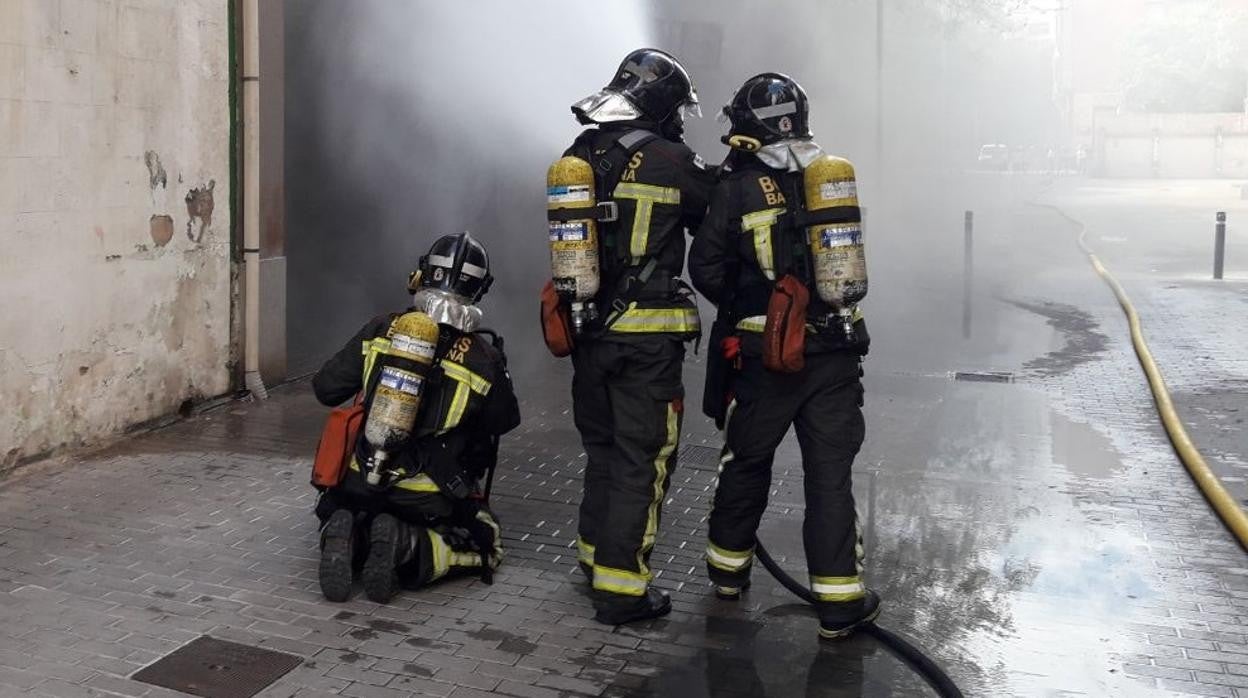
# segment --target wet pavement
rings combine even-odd
[[[526,355],[522,428],[505,439],[494,497],[509,554],[494,586],[463,579],[404,594],[386,607],[356,597],[343,605],[324,602],[317,591],[309,459],[324,414],[303,382],[280,388],[263,404],[234,404],[91,454],[28,467],[0,485],[0,695],[175,695],[126,677],[201,634],[294,653],[304,662],[260,695],[439,696],[930,696],[922,681],[870,637],[821,646],[813,617],[760,569],[742,603],[720,603],[709,592],[700,559],[720,437],[706,420],[690,413],[654,558],[657,585],[672,592],[676,610],[666,619],[614,630],[597,625],[575,566],[575,519],[583,461],[567,405],[568,366]],[[857,463],[855,485],[868,551],[868,578],[887,600],[880,623],[920,644],[974,696],[1248,696],[1248,563],[1172,455],[1154,412],[1114,299],[1077,250],[1070,224],[1050,210],[1025,204],[1044,184],[1009,180],[980,185],[958,205],[977,209],[972,336],[962,336],[961,211],[951,199],[923,200],[878,219],[869,316],[875,345],[866,365],[868,440]],[[801,468],[792,438],[778,453],[770,510],[759,535],[783,565],[801,578]],[[700,394],[702,363],[693,355],[686,370],[690,406]],[[1009,372],[1013,382],[955,381],[956,372]],[[1158,356],[1190,333],[1150,335]],[[1234,422],[1204,393],[1210,415]],[[1193,290],[1188,302],[1204,309],[1208,295]],[[509,345],[513,355],[540,350]]]
[[[1248,199],[1242,198],[1236,182],[1215,181],[1099,182],[1058,188],[1044,197],[1088,225],[1088,241],[1123,283],[1142,317],[1148,339],[1191,435],[1217,473],[1241,502],[1248,503],[1248,425],[1248,324],[1239,320],[1248,316]],[[1228,213],[1227,256],[1223,280],[1212,280],[1214,225],[1216,211]]]

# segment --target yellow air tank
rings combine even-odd
[[[594,173],[590,164],[581,158],[569,156],[556,161],[548,170],[547,206],[552,279],[557,293],[569,303],[574,330],[580,332],[586,321],[594,317],[597,311],[589,301],[596,295],[600,286],[600,274]]]
[[[379,485],[389,453],[408,439],[412,434],[421,402],[425,382],[435,357],[439,333],[438,324],[422,312],[409,312],[396,319],[389,337],[390,345],[377,359],[381,371],[364,428],[364,437],[374,449],[374,455],[364,468],[368,484]]]
[[[804,191],[808,215],[827,210],[825,222],[809,226],[807,230],[816,289],[819,297],[834,308],[847,339],[854,339],[853,319],[856,306],[867,294],[868,284],[863,236],[854,169],[850,161],[829,155],[823,155],[808,165],[804,173]]]

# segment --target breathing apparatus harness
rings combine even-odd
[[[669,277],[654,277],[659,263],[654,255],[647,255],[640,264],[626,264],[627,256],[621,253],[618,203],[612,199],[612,195],[626,165],[637,151],[660,136],[638,123],[638,127],[624,130],[612,140],[604,152],[597,152],[592,143],[602,132],[597,129],[586,130],[574,143],[572,148],[576,155],[590,164],[594,172],[595,192],[599,211],[598,222],[603,223],[602,246],[604,254],[601,262],[604,281],[600,295],[610,300],[608,313],[596,330],[596,334],[605,334],[646,291],[662,290],[669,293],[682,287],[684,283]],[[550,213],[550,220],[569,220],[585,217],[572,208]]]

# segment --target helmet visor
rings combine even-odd
[[[642,112],[626,97],[618,91],[603,89],[573,104],[571,109],[577,116],[594,123],[605,123],[636,120],[642,118]]]
[[[696,92],[694,92],[689,100],[687,100],[679,106],[679,111],[682,121],[687,121],[693,118],[700,118],[703,116],[700,104],[697,98]]]

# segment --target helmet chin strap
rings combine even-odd
[[[483,316],[482,310],[469,299],[439,289],[421,288],[413,295],[412,306],[417,310],[423,312],[436,322],[448,325],[466,333],[474,332],[480,327]]]
[[[725,144],[736,150],[752,153],[759,151],[763,146],[761,141],[752,137],[736,134],[727,134],[720,139]]]

